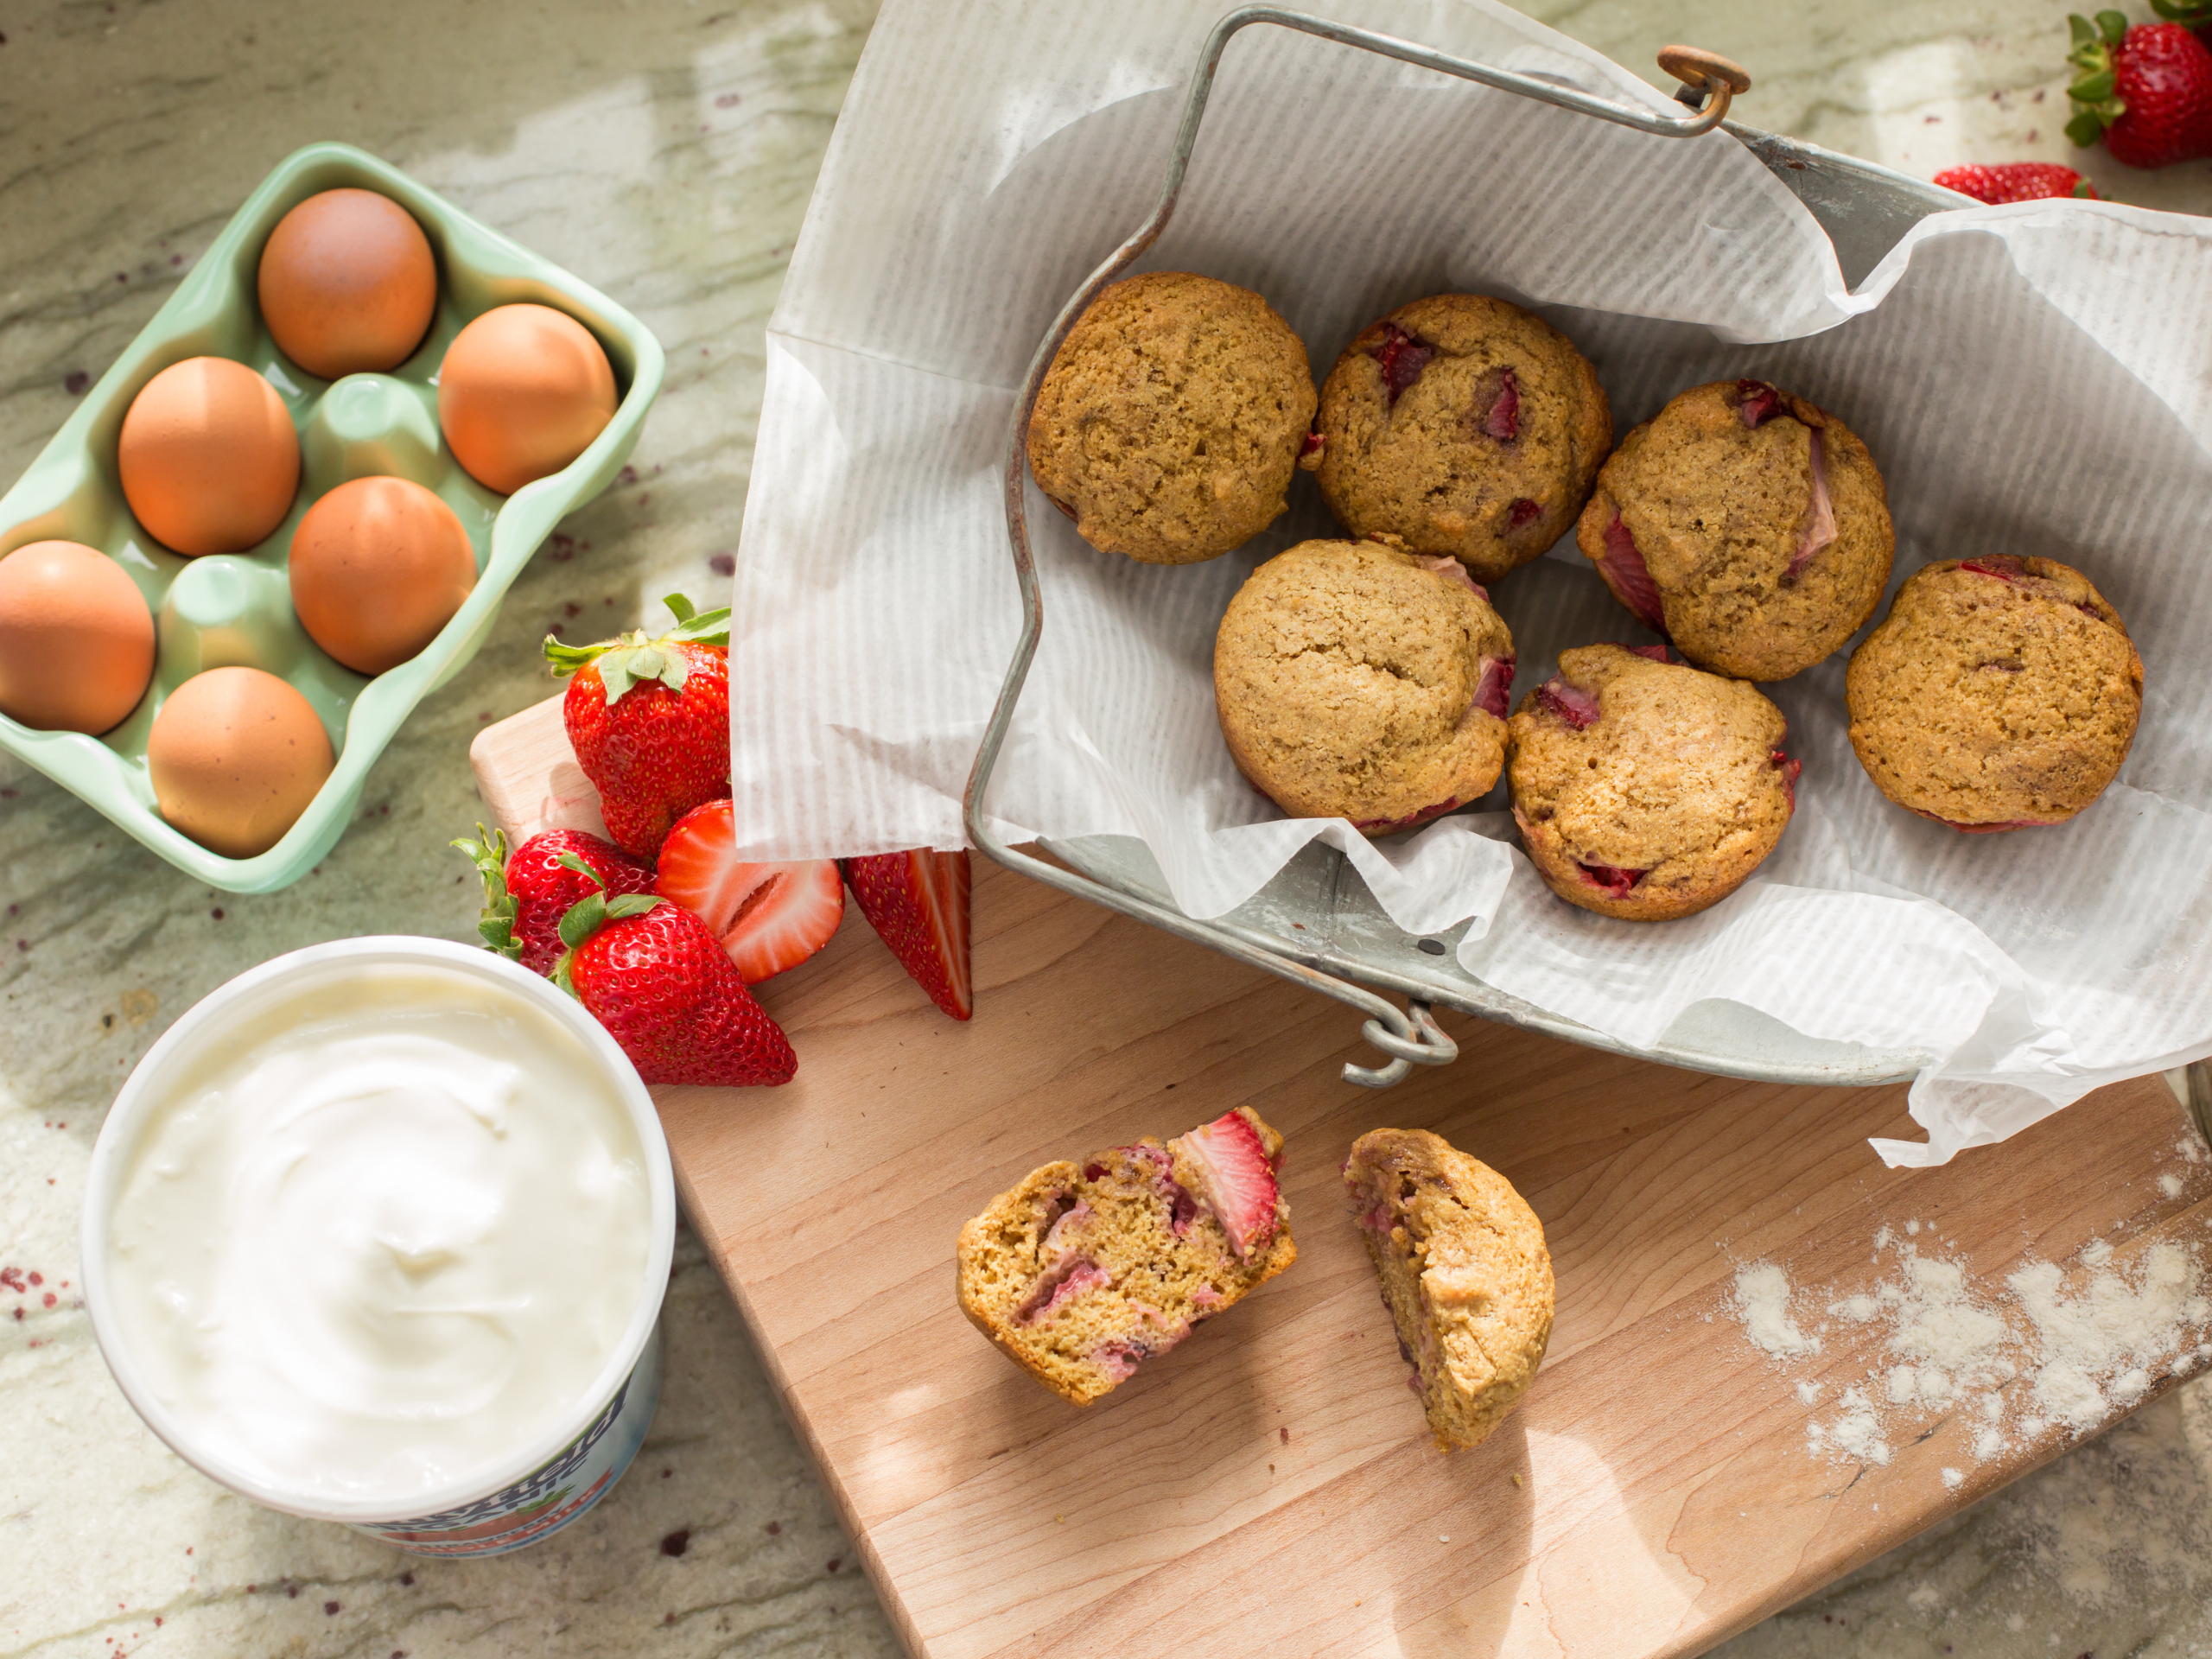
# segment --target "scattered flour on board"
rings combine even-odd
[[[2071,1271],[2052,1262],[2031,1262],[1996,1285],[1973,1277],[1961,1262],[1921,1253],[1918,1220],[1875,1233],[1872,1262],[1889,1268],[1872,1284],[1833,1295],[1799,1290],[1778,1264],[1760,1261],[1738,1268],[1729,1304],[1751,1343],[1776,1364],[1796,1369],[1821,1363],[1823,1334],[1839,1326],[1880,1326],[1883,1357],[1850,1376],[1822,1364],[1823,1379],[1799,1376],[1794,1390],[1807,1411],[1806,1448],[1811,1455],[1885,1466],[1897,1443],[1910,1444],[1956,1414],[1973,1461],[1986,1462],[2056,1427],[2075,1438],[2145,1397],[2167,1371],[2212,1345],[2212,1306],[2195,1255],[2169,1242],[2156,1243],[2123,1267],[2102,1241],[2084,1249]],[[1840,1390],[1826,1414],[1815,1412],[1827,1382]],[[1945,1468],[1942,1478],[1951,1490],[1964,1484],[1964,1471]]]

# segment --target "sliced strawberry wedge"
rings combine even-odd
[[[1221,1224],[1237,1258],[1244,1260],[1272,1241],[1279,1226],[1279,1191],[1274,1168],[1257,1130],[1243,1114],[1234,1110],[1171,1141],[1171,1149],[1186,1154],[1198,1175],[1196,1196]]]
[[[830,941],[843,915],[844,893],[835,861],[751,862],[737,857],[732,803],[726,798],[697,807],[676,822],[661,848],[652,890],[696,914],[719,939],[747,985],[755,984],[806,961]]]
[[[969,1020],[974,1007],[969,930],[970,861],[965,849],[950,854],[922,849],[841,860],[843,874],[861,910],[893,953],[942,1010],[957,1020]]]
[[[1667,633],[1662,601],[1643,556],[1618,511],[1604,531],[1605,555],[1598,563],[1600,575],[1617,598],[1656,632]]]

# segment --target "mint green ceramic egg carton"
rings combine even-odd
[[[157,656],[153,683],[132,715],[101,737],[33,730],[0,715],[0,746],[71,790],[174,865],[212,886],[235,893],[271,892],[300,879],[332,849],[353,818],[369,767],[415,706],[451,678],[482,646],[505,592],[559,520],[607,486],[630,454],[664,376],[664,352],[638,320],[588,284],[463,213],[378,159],[344,144],[321,143],[295,152],[270,174],[0,504],[0,556],[31,541],[62,537],[103,550],[130,575],[156,617]],[[302,482],[290,513],[270,538],[244,553],[184,558],[159,545],[137,524],[122,495],[115,462],[120,423],[137,393],[165,366],[200,354],[233,358],[262,373],[281,395],[301,435]],[[419,656],[372,679],[346,670],[309,641],[291,610],[288,574],[289,544],[301,517],[321,493],[357,476],[403,475],[435,491],[455,511],[470,534],[480,575],[467,601]],[[313,194],[347,185],[378,191],[404,205],[423,227],[439,263],[440,297],[430,332],[411,358],[390,373],[321,381],[283,357],[261,321],[254,293],[261,247],[284,213]],[[250,860],[223,857],[183,836],[160,817],[144,760],[147,736],[161,702],[192,673],[235,664],[266,669],[305,695],[329,731],[337,766],[305,812],[273,849]],[[575,463],[503,498],[461,471],[440,437],[435,378],[448,345],[466,322],[493,306],[521,301],[545,303],[578,318],[607,350],[621,397],[612,422]]]

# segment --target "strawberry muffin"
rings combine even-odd
[[[1082,1164],[1061,1160],[1038,1169],[963,1227],[957,1248],[957,1288],[962,1310],[992,1342],[1052,1391],[1077,1406],[1090,1403],[1127,1379],[1144,1359],[1177,1346],[1198,1324],[1222,1312],[1296,1260],[1277,1177],[1282,1139],[1249,1108],[1240,1108],[1165,1144],[1151,1137],[1094,1154]]]
[[[1027,435],[1027,460],[1040,490],[1075,521],[1077,532],[1094,546],[1150,563],[1180,564],[1211,559],[1246,542],[1286,511],[1287,491],[1314,412],[1316,396],[1303,343],[1261,295],[1212,278],[1180,272],[1154,272],[1130,278],[1106,289],[1082,315],[1056,354],[1040,389]]]
[[[1852,744],[1871,779],[1887,798],[1918,815],[1975,834],[2064,822],[2088,806],[2114,779],[2131,747],[2142,706],[2143,664],[2120,617],[2081,572],[2051,560],[1997,556],[1928,564],[1904,582],[1887,618],[1853,653],[1846,677]]]
[[[1218,629],[1214,663],[1218,720],[1232,756],[1246,778],[1294,817],[1342,817],[1370,835],[1408,829],[1482,796],[1494,785],[1502,767],[1515,652],[1508,628],[1458,561],[1440,556],[1419,556],[1376,542],[1310,541],[1295,546],[1255,569],[1232,601]]]
[[[1621,602],[1694,664],[1735,678],[1783,680],[1832,654],[1872,615],[1890,575],[1895,540],[1883,480],[1865,445],[1833,414],[1760,381],[1741,380],[1706,384],[1678,395],[1651,421],[1632,429],[1605,466],[1577,529],[1577,543]]]
[[[1427,1130],[1377,1128],[1357,1139],[1342,1170],[1350,1206],[1375,1268],[1418,1395],[1438,1445],[1446,1450],[1476,1445],[1488,1437],[1528,1390],[1543,1359],[1553,1323],[1554,1286],[1545,1236],[1540,1221],[1506,1179]]]
[[[1315,435],[1300,464],[1313,472],[1335,516],[1353,537],[1394,536],[1411,552],[1458,558],[1478,581],[1491,582],[1544,553],[1575,521],[1612,438],[1610,407],[1594,370],[1567,339],[1540,318],[1500,299],[1447,293],[1404,305],[1364,329],[1338,359],[1322,388]]]
[[[1702,911],[1733,892],[1776,846],[1792,814],[1800,763],[1782,753],[1787,722],[1777,709],[1751,685],[1665,661],[1665,648],[1598,645],[1562,652],[1558,676],[1529,693],[1511,720],[1508,772],[1514,815],[1530,861],[1555,893],[1584,909],[1627,920],[1669,920]]]

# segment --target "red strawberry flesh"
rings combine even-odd
[[[1187,1154],[1198,1174],[1196,1196],[1222,1227],[1236,1255],[1243,1261],[1273,1240],[1278,1227],[1278,1187],[1274,1170],[1257,1131],[1241,1114],[1232,1111],[1178,1138],[1172,1145]]]
[[[1962,561],[1958,568],[1962,570],[2010,582],[2018,582],[2026,573],[2024,563],[2016,556],[1999,555]]]
[[[676,823],[662,846],[652,890],[696,914],[719,940],[747,985],[760,982],[810,958],[833,938],[843,915],[844,889],[835,861],[753,862],[738,858],[732,802],[721,799],[695,809]]]
[[[1421,341],[1395,322],[1382,323],[1383,340],[1370,352],[1381,368],[1386,387],[1386,406],[1393,408],[1403,392],[1417,382],[1434,353],[1433,347]]]
[[[1784,585],[1792,585],[1807,564],[1837,540],[1838,528],[1827,482],[1823,432],[1814,427],[1809,436],[1810,495],[1795,550],[1781,580]]]
[[[1662,602],[1645,563],[1620,514],[1616,511],[1604,534],[1605,554],[1598,562],[1600,573],[1615,595],[1649,627],[1663,634],[1666,631]]]
[[[971,866],[965,849],[950,854],[926,849],[851,857],[840,861],[842,872],[863,914],[897,959],[943,1011],[958,1020],[971,1018],[974,1007],[969,924]]]
[[[1623,645],[1630,652],[1658,663],[1666,664],[1669,660],[1669,649],[1662,644],[1649,645]]]
[[[1780,395],[1775,388],[1764,383],[1747,379],[1738,381],[1737,388],[1738,416],[1745,429],[1755,429],[1781,410]]]
[[[1400,817],[1351,821],[1354,828],[1367,835],[1375,836],[1394,833],[1424,824],[1463,804],[1459,798],[1455,797],[1425,806]]]
[[[1485,405],[1480,417],[1480,428],[1486,435],[1505,443],[1516,439],[1520,402],[1516,378],[1511,367],[1504,367],[1484,378]]]
[[[1623,896],[1633,890],[1649,872],[1646,870],[1631,870],[1577,860],[1579,868],[1586,879],[1616,898]]]
[[[1565,721],[1575,729],[1586,729],[1599,718],[1601,711],[1598,697],[1556,676],[1538,687],[1533,696],[1539,707]]]
[[[1502,720],[1507,718],[1516,658],[1512,655],[1484,656],[1471,706]]]
[[[1324,435],[1315,430],[1310,430],[1305,434],[1301,443],[1300,459],[1323,451],[1325,441]]]
[[[1516,498],[1509,505],[1509,528],[1516,530],[1522,528],[1541,518],[1543,509],[1539,502],[1530,498]]]
[[[1475,582],[1464,566],[1457,558],[1448,556],[1426,556],[1415,555],[1415,562],[1423,568],[1464,588],[1487,604],[1490,594],[1485,588]]]
[[[1786,755],[1782,750],[1775,750],[1770,753],[1770,765],[1782,772],[1786,794],[1793,811],[1796,799],[1796,786],[1802,770],[1802,760]]]

